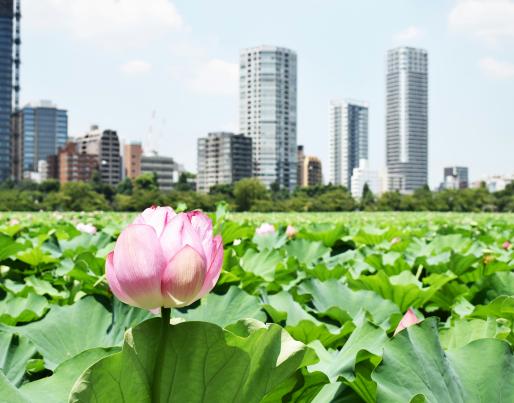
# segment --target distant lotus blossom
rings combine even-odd
[[[292,238],[297,235],[298,231],[294,226],[290,225],[288,225],[286,230],[286,234],[288,238]]]
[[[394,335],[398,334],[401,331],[406,328],[414,325],[418,323],[420,323],[420,321],[416,316],[415,312],[410,307],[399,323],[394,333]]]
[[[502,245],[502,248],[506,250],[510,249],[512,245],[509,241],[505,241]]]
[[[391,245],[393,245],[399,243],[401,241],[400,237],[396,237],[391,240]]]
[[[16,225],[20,224],[20,221],[18,219],[14,218],[12,220],[11,218],[9,225],[13,226]]]
[[[91,224],[78,223],[76,227],[79,231],[93,235],[97,232],[97,228]]]
[[[236,246],[240,245],[241,243],[241,239],[236,239],[233,241],[233,245]]]
[[[186,306],[199,299],[213,289],[220,275],[223,258],[223,243],[220,235],[214,236],[211,221],[208,216],[198,211],[176,214],[171,207],[152,207],[147,209],[122,231],[117,241],[113,252],[109,253],[106,260],[106,276],[111,289],[118,299],[130,305],[150,310]]]
[[[266,223],[262,223],[256,230],[256,234],[259,235],[270,235],[275,234],[276,231],[274,226],[272,224]]]

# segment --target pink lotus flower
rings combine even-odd
[[[20,224],[20,221],[18,219],[14,218],[10,220],[9,225],[14,226]]]
[[[262,223],[256,230],[256,235],[268,235],[275,234],[276,231],[274,226],[272,224],[266,223]]]
[[[512,245],[509,241],[505,241],[502,245],[502,248],[506,250],[510,249]]]
[[[213,237],[211,220],[205,215],[198,211],[176,214],[171,207],[153,207],[147,209],[130,225],[123,230],[117,241],[113,252],[109,253],[106,260],[106,275],[110,288],[117,298],[128,304],[146,309],[180,307],[188,305],[199,299],[213,289],[220,275],[223,258],[223,243],[220,235]]]
[[[286,234],[288,238],[292,238],[297,235],[298,231],[294,226],[290,225],[288,225],[286,229]]]
[[[406,328],[414,325],[418,323],[420,323],[420,321],[416,316],[415,312],[410,307],[399,323],[394,333],[394,335],[398,334],[401,331]]]
[[[401,241],[400,237],[396,237],[394,238],[390,241],[391,245],[394,245],[400,242]]]
[[[79,231],[93,235],[97,232],[97,231],[96,227],[91,224],[78,223],[76,226],[76,227]]]

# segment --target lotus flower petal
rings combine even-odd
[[[412,308],[409,308],[399,323],[394,333],[394,335],[398,334],[401,331],[406,328],[414,325],[420,322]]]
[[[145,209],[134,221],[133,224],[144,224],[152,226],[155,230],[157,237],[161,235],[165,227],[169,222],[176,214],[171,207],[154,207],[156,206]]]
[[[166,261],[154,228],[148,225],[132,224],[127,227],[120,235],[115,246],[113,260],[113,266],[116,272],[116,276],[119,286],[131,300],[135,302],[138,307],[149,309],[159,307],[162,301],[160,289],[161,277],[163,271],[166,266]]]
[[[213,289],[219,278],[221,271],[223,260],[223,244],[221,236],[217,235],[214,239],[211,256],[213,256],[209,266],[203,286],[200,292],[199,298],[202,297]]]
[[[206,267],[204,258],[197,253],[191,246],[186,245],[177,253],[167,266],[163,275],[161,287],[163,294],[168,301],[164,301],[164,306],[177,307],[188,305],[198,299],[198,295],[204,283],[206,272]]]

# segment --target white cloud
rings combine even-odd
[[[125,63],[120,66],[120,69],[124,74],[129,75],[137,75],[144,74],[150,71],[152,67],[151,64],[145,61],[141,60],[132,60]]]
[[[418,40],[424,36],[424,34],[423,30],[416,26],[410,26],[404,30],[397,33],[393,35],[393,41],[396,43],[400,43],[400,44],[413,42]]]
[[[480,60],[479,65],[481,69],[488,77],[496,79],[510,79],[514,78],[514,63],[512,63],[501,61],[491,58],[484,58]]]
[[[508,39],[514,39],[514,0],[458,0],[456,5],[451,12],[449,16],[449,25],[452,30],[471,35],[494,45],[501,40]]]
[[[192,78],[188,81],[192,89],[200,93],[211,95],[233,95],[237,93],[238,89],[238,65],[235,63],[231,63],[218,59],[211,59],[197,67]]]
[[[24,26],[29,30],[44,31],[63,31],[80,39],[95,39],[107,44],[114,42],[128,44],[141,43],[160,35],[170,30],[179,30],[185,27],[182,19],[175,7],[169,0],[28,0],[23,3]]]

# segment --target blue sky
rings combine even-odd
[[[430,184],[435,187],[442,179],[443,165],[468,165],[472,181],[490,174],[514,174],[514,0],[255,0],[24,0],[22,6],[22,103],[38,99],[50,99],[69,111],[70,136],[81,135],[93,123],[116,130],[124,141],[141,140],[145,146],[171,156],[191,170],[196,171],[196,139],[210,131],[238,129],[238,57],[240,48],[268,44],[293,48],[298,55],[298,142],[305,145],[306,153],[321,157],[324,163],[328,163],[328,103],[331,98],[353,98],[367,101],[370,106],[370,163],[373,168],[382,169],[385,158],[385,51],[397,45],[419,46],[429,51],[429,162]]]

